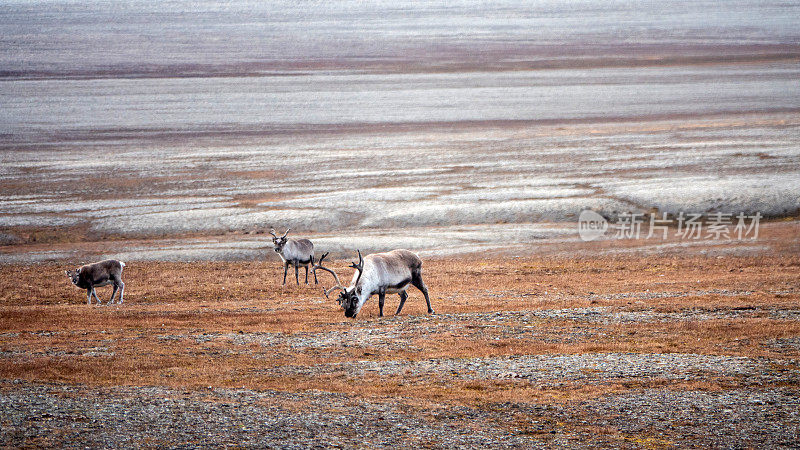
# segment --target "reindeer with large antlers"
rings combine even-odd
[[[407,250],[397,249],[389,252],[372,254],[363,257],[358,250],[359,262],[350,264],[356,271],[350,286],[346,288],[342,286],[334,271],[321,265],[326,253],[311,270],[324,270],[333,274],[336,280],[336,286],[323,291],[327,297],[329,293],[336,289],[341,289],[338,301],[340,305],[345,311],[345,316],[349,318],[355,318],[365,303],[372,295],[377,294],[379,298],[379,315],[383,317],[383,309],[386,294],[397,293],[401,300],[395,315],[400,313],[408,296],[406,290],[410,283],[423,293],[427,304],[429,314],[433,314],[427,288],[422,279],[422,262],[417,255]]]
[[[284,264],[284,272],[283,283],[285,286],[289,264],[294,266],[297,285],[299,285],[299,266],[303,265],[305,268],[305,284],[308,284],[309,265],[314,265],[314,247],[311,241],[307,239],[302,239],[286,238],[291,228],[287,228],[283,236],[279,237],[275,234],[275,230],[271,229],[270,233],[273,237],[274,251],[279,254]],[[317,282],[316,272],[314,272],[315,285]]]

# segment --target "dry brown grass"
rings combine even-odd
[[[800,310],[800,295],[796,291],[800,277],[800,256],[788,255],[713,258],[697,257],[555,258],[433,259],[425,262],[425,276],[438,314],[428,319],[421,294],[412,290],[401,319],[377,318],[377,301],[372,298],[356,321],[346,320],[333,300],[323,300],[319,286],[280,285],[282,270],[278,264],[257,262],[131,263],[125,268],[126,302],[122,307],[87,307],[84,294],[70,285],[59,264],[4,266],[0,282],[0,330],[4,364],[0,365],[0,378],[96,385],[162,385],[186,388],[214,386],[295,391],[318,389],[371,397],[402,397],[418,401],[451,401],[475,404],[520,400],[569,401],[659,384],[681,389],[716,389],[742,382],[710,377],[703,386],[642,380],[553,388],[515,380],[453,381],[444,376],[431,379],[412,373],[388,376],[368,375],[358,382],[344,372],[305,375],[277,374],[263,369],[287,366],[313,367],[320,364],[365,360],[419,361],[434,358],[462,358],[607,352],[680,353],[758,357],[787,357],[765,343],[775,339],[800,337],[799,321],[771,318],[763,310]],[[684,311],[761,311],[747,317],[616,324],[587,323],[558,319],[535,319],[530,335],[507,334],[521,324],[505,319],[488,324],[473,313],[591,307],[605,306],[617,311],[670,313]],[[409,349],[289,347],[285,345],[234,344],[230,336],[240,333],[280,333],[284,336],[301,336],[305,333],[347,332],[367,325],[379,330],[412,319],[427,319],[409,340]],[[624,294],[652,292],[687,293],[691,295],[641,298]],[[397,305],[397,296],[389,296],[386,309],[390,314]],[[345,261],[337,261],[332,266],[346,273]],[[218,333],[206,341],[195,338],[204,333]],[[101,297],[108,298],[110,288],[102,288]],[[565,341],[572,334],[583,338]],[[323,285],[331,282],[322,274]]]

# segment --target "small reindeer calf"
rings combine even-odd
[[[119,291],[119,304],[123,303],[124,284],[121,279],[122,273],[125,263],[117,260],[111,259],[85,265],[75,270],[66,270],[65,273],[74,285],[79,288],[87,290],[87,303],[91,305],[91,299],[93,295],[97,301],[98,306],[102,304],[95,291],[95,287],[105,286],[113,283],[113,290],[110,298],[108,304],[112,304],[118,289]]]

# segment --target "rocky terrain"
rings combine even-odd
[[[779,0],[616,2],[335,1],[323,2],[174,0],[169,2],[0,0],[0,379],[0,447],[7,448],[308,448],[312,447],[377,448],[797,448],[800,441],[800,67],[800,3]],[[321,291],[333,283],[324,273],[318,286],[281,285],[282,269],[268,234],[272,227],[309,239],[345,281],[355,254],[406,248],[420,254],[436,314],[428,316],[420,294],[412,289],[402,315],[379,317],[375,298],[352,321]],[[124,260],[125,304],[91,307],[63,272],[105,257]],[[578,231],[584,211],[610,226],[592,241]],[[698,214],[704,231],[692,234],[682,219]],[[391,314],[399,298],[390,295],[386,307]]]
[[[304,448],[313,447],[538,447],[647,448],[676,447],[791,448],[800,439],[800,292],[797,253],[769,257],[741,255],[652,256],[629,253],[624,261],[602,251],[589,258],[542,257],[524,258],[501,257],[473,261],[462,257],[425,260],[425,274],[437,314],[427,316],[421,295],[413,290],[402,315],[378,317],[374,298],[356,320],[346,319],[334,301],[323,298],[319,286],[280,285],[282,271],[276,262],[131,262],[125,270],[126,302],[119,306],[88,306],[55,264],[5,266],[16,274],[2,279],[0,347],[0,441],[8,447],[104,447],[139,446],[181,448],[203,446]],[[346,273],[347,259],[335,259],[330,267]],[[389,312],[398,299],[387,297]]]

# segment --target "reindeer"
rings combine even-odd
[[[429,314],[433,314],[427,288],[422,279],[422,261],[415,253],[402,249],[397,249],[389,252],[372,254],[363,257],[358,249],[359,263],[354,262],[349,266],[356,269],[350,286],[346,288],[342,286],[333,270],[323,267],[322,262],[327,252],[311,270],[315,271],[319,269],[327,271],[333,274],[337,284],[328,290],[322,289],[325,296],[336,289],[341,289],[338,301],[340,305],[345,311],[345,316],[349,318],[355,318],[365,303],[372,295],[377,294],[379,298],[379,315],[383,317],[383,311],[385,295],[396,293],[400,296],[400,303],[395,315],[400,314],[408,295],[406,291],[409,284],[413,285],[423,293],[427,304]]]
[[[299,285],[299,275],[298,270],[300,265],[305,266],[305,284],[308,284],[309,265],[314,265],[314,248],[312,242],[307,239],[288,239],[286,238],[291,228],[287,228],[283,236],[279,237],[275,234],[275,230],[271,229],[270,233],[273,237],[274,250],[279,254],[284,264],[284,271],[283,284],[286,285],[286,278],[288,270],[290,264],[294,266],[297,284]],[[316,272],[314,272],[315,284],[318,284]]]
[[[91,299],[94,295],[98,305],[102,304],[95,291],[95,287],[105,286],[109,284],[113,284],[113,291],[108,303],[109,305],[113,303],[114,297],[119,289],[119,296],[118,303],[123,304],[124,284],[121,279],[122,273],[125,263],[117,260],[111,259],[85,265],[75,270],[65,270],[66,275],[76,287],[87,290],[87,303],[91,306]]]

